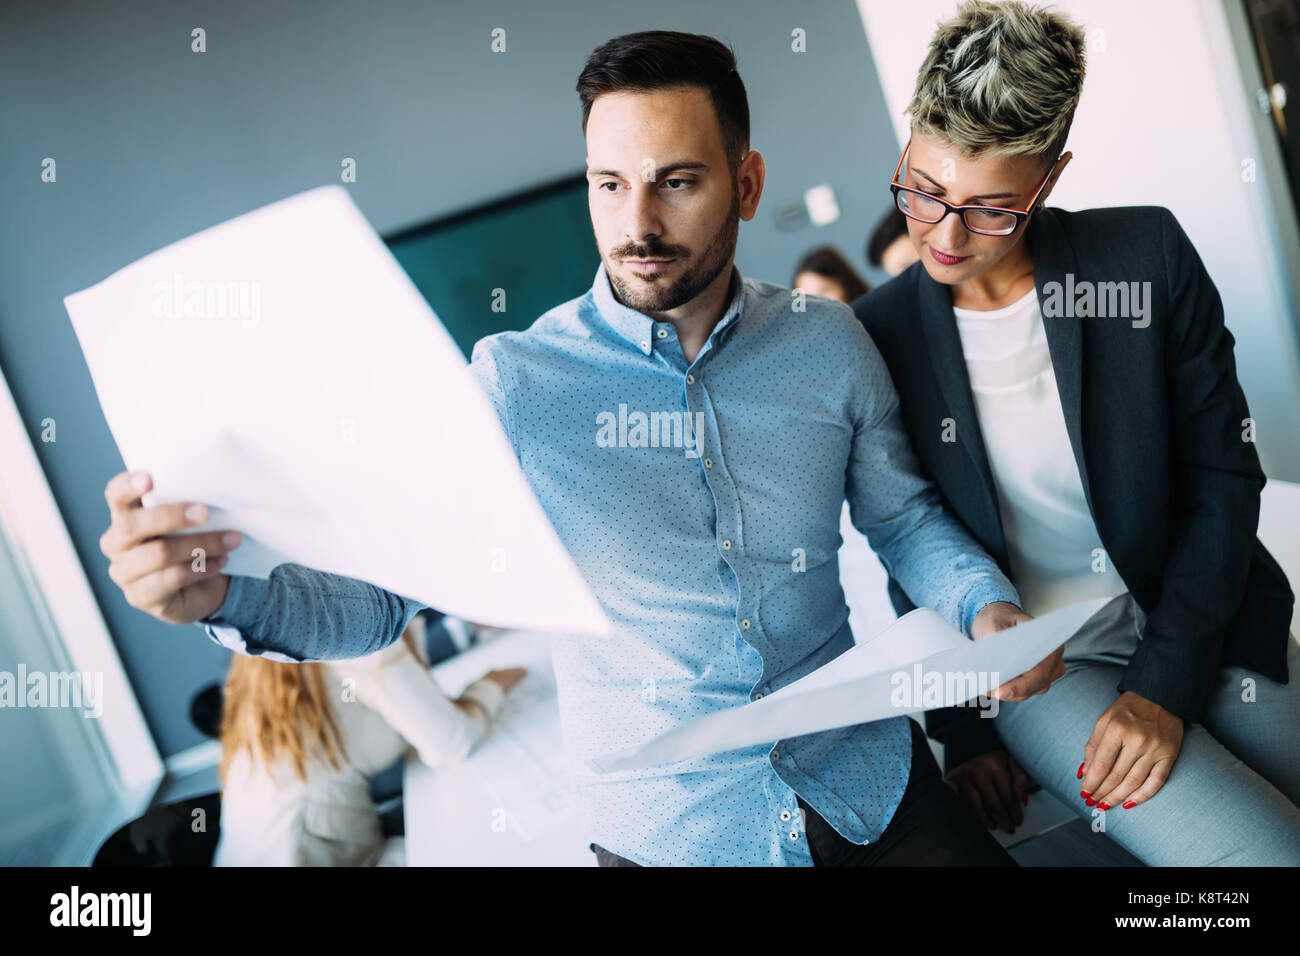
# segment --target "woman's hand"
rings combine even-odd
[[[482,706],[477,701],[464,697],[451,698],[451,702],[457,709],[468,716],[476,717],[488,718],[488,715]]]
[[[498,685],[503,692],[507,692],[527,674],[527,669],[522,667],[490,670],[479,680],[488,680]],[[464,713],[471,714],[477,713],[485,717],[488,716],[479,703],[471,698],[460,697],[452,700],[453,704]]]
[[[944,780],[952,790],[965,800],[988,829],[1000,828],[1009,833],[1015,833],[1015,827],[1023,822],[1023,805],[1027,805],[1027,791],[1032,781],[1007,750],[999,750],[980,755],[964,762],[950,772]]]
[[[484,675],[483,679],[491,680],[499,685],[503,691],[507,691],[524,677],[527,673],[527,669],[520,667],[509,668],[489,671]]]
[[[1081,797],[1090,806],[1096,805],[1103,811],[1118,806],[1128,809],[1149,799],[1164,785],[1180,751],[1185,728],[1183,719],[1155,703],[1132,692],[1124,692],[1099,718],[1085,747],[1085,760],[1077,772],[1082,781]]]

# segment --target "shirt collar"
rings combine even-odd
[[[669,323],[658,323],[650,317],[619,302],[615,297],[602,260],[597,270],[592,290],[595,305],[602,318],[622,337],[647,356],[651,354],[656,340],[655,329],[658,324],[666,327]],[[744,297],[744,282],[738,268],[733,265],[727,308],[710,336],[710,343],[721,333],[737,324],[741,316]]]

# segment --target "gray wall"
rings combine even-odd
[[[743,273],[787,284],[795,259],[815,243],[832,242],[861,266],[865,234],[888,203],[886,184],[898,155],[860,20],[852,0],[757,0],[704,4],[697,0],[461,3],[374,2],[75,3],[6,1],[0,17],[0,362],[161,751],[167,756],[201,741],[188,722],[188,700],[199,686],[222,677],[229,657],[193,627],[171,628],[129,607],[109,577],[97,542],[108,521],[102,487],[123,466],[99,407],[61,299],[162,245],[264,204],[337,179],[343,156],[358,160],[353,196],[379,231],[391,230],[582,169],[585,154],[574,82],[588,52],[612,35],[661,27],[713,34],[733,44],[751,98],[752,144],[767,158],[768,177],[758,217],[742,227],[738,264]],[[843,217],[831,226],[782,232],[774,211],[823,181],[837,190]],[[197,25],[207,30],[207,53],[190,52],[190,30]],[[40,163],[47,156],[57,160],[57,183],[41,183]],[[490,53],[490,31],[505,28],[508,53]],[[41,420],[57,421],[57,443],[41,443]],[[807,53],[791,53],[791,30],[807,32]]]

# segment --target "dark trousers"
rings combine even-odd
[[[797,801],[806,814],[805,830],[814,866],[1013,866],[1017,865],[963,801],[945,783],[919,723],[909,718],[912,742],[910,778],[901,802],[880,839],[862,846],[846,840],[799,797]],[[589,845],[601,866],[639,866],[593,843]]]

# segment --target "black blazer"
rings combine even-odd
[[[1240,665],[1284,684],[1287,680],[1286,650],[1294,596],[1278,564],[1256,538],[1263,475],[1253,442],[1242,440],[1249,411],[1234,370],[1233,337],[1225,327],[1220,296],[1174,215],[1160,206],[1069,211],[1045,207],[1028,226],[1035,283],[1067,428],[1090,510],[1111,564],[1149,617],[1142,638],[1116,690],[1135,692],[1192,721],[1202,715],[1220,663]],[[948,286],[935,282],[919,263],[852,304],[883,356],[899,393],[901,413],[918,458],[949,506],[1009,576],[1009,566],[996,493],[976,415]],[[1001,745],[989,721],[977,719],[969,707],[927,713],[929,733],[944,742],[948,767]],[[1065,292],[1088,283],[1150,282],[1147,319],[1107,316],[1099,295],[1086,318],[1065,309]],[[892,578],[889,595],[900,615],[915,606]],[[943,442],[943,421],[955,421],[956,442]],[[1046,307],[1052,292],[1063,307],[1050,316]]]

